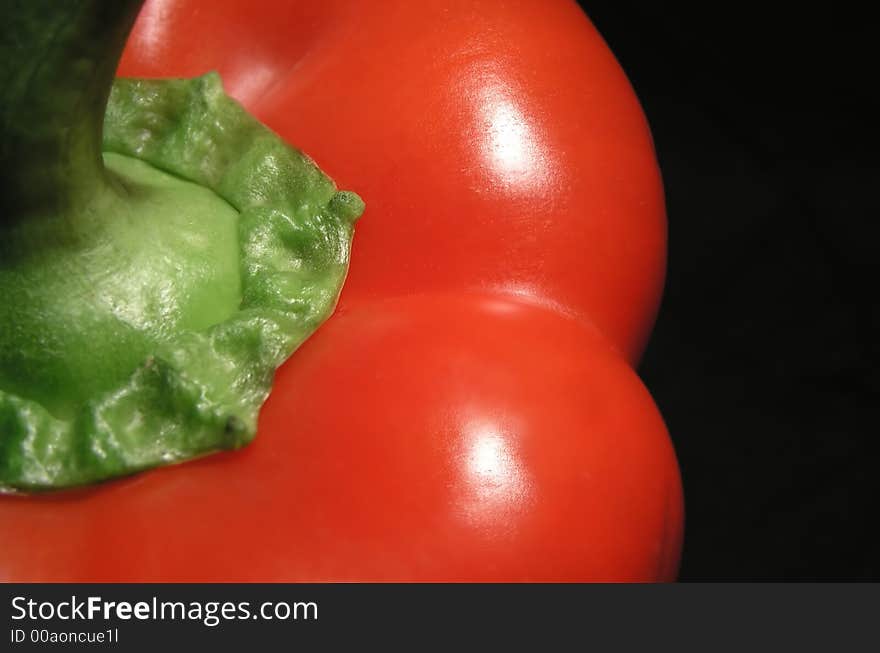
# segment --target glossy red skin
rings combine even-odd
[[[676,459],[657,408],[631,368],[645,344],[660,299],[665,261],[665,222],[662,187],[646,122],[628,82],[599,36],[574,3],[566,0],[519,2],[322,0],[261,2],[174,0],[147,2],[119,69],[125,75],[182,77],[219,69],[229,91],[282,136],[307,151],[340,185],[360,192],[368,207],[357,227],[350,274],[336,314],[282,368],[261,417],[258,438],[250,447],[77,492],[37,498],[6,497],[0,500],[0,579],[97,581],[544,580],[674,580],[682,535],[682,496]]]

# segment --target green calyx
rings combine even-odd
[[[34,0],[0,11],[7,51],[0,50],[0,95],[7,104],[0,123],[0,168],[3,196],[0,214],[0,490],[45,490],[85,484],[240,446],[254,439],[258,412],[270,389],[274,371],[332,312],[347,271],[353,223],[364,209],[357,195],[339,190],[306,156],[291,148],[224,94],[216,73],[189,80],[111,80],[115,64],[140,2],[109,0]]]

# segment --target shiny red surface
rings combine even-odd
[[[219,70],[230,93],[289,141],[306,150],[341,186],[361,193],[368,207],[357,227],[351,269],[338,311],[280,370],[254,444],[241,452],[223,454],[86,490],[52,497],[0,499],[0,580],[670,580],[675,576],[681,544],[682,500],[677,464],[662,419],[632,369],[648,337],[663,285],[665,226],[662,187],[646,122],[630,86],[606,46],[576,5],[568,0],[501,2],[419,0],[270,2],[153,0],[143,10],[119,70],[125,75],[176,76]]]

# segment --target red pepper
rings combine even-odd
[[[355,237],[350,272],[337,312],[280,370],[252,446],[68,494],[0,500],[0,578],[11,580],[95,581],[408,580],[674,580],[683,532],[679,470],[662,419],[633,370],[653,324],[663,284],[666,230],[662,186],[648,127],[633,91],[609,50],[575,3],[568,0],[500,2],[471,0],[263,0],[151,0],[141,14],[119,69],[126,76],[193,76],[217,69],[229,93],[288,141],[310,154],[340,185],[358,191],[368,206]]]

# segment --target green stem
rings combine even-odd
[[[108,184],[101,156],[102,130],[105,109],[118,62],[143,0],[4,0],[0,13],[0,176],[0,226],[31,215],[49,215],[83,207]]]

